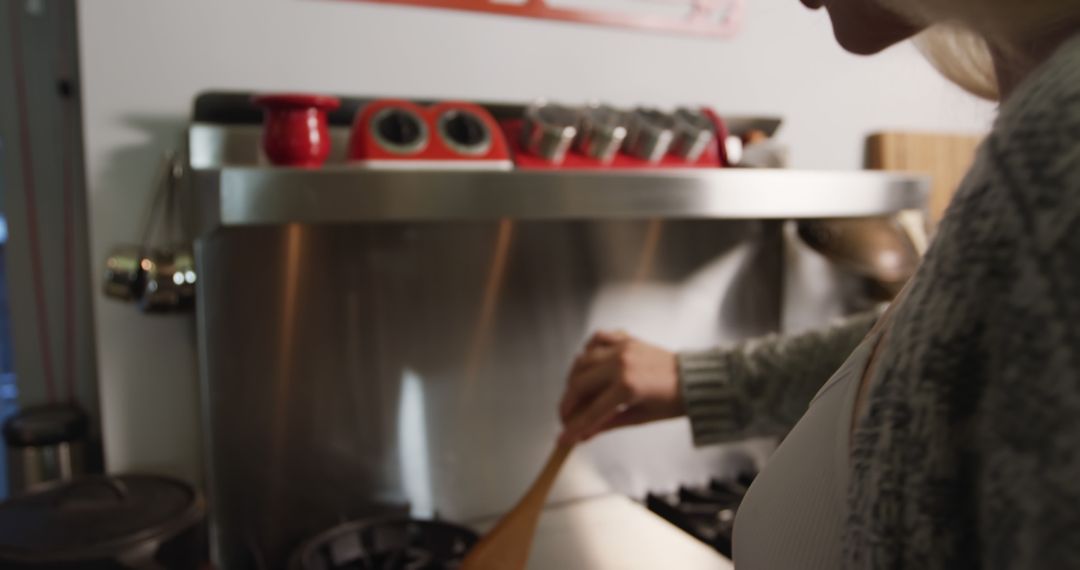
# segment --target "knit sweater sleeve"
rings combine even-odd
[[[699,352],[686,352],[678,355],[681,388],[692,428],[694,443],[699,446],[756,436],[781,435],[789,431],[803,414],[813,396],[851,353],[877,320],[881,311],[870,311],[846,319],[826,329],[789,337],[773,335],[749,341],[731,348],[720,348]]]
[[[1060,190],[1072,193],[1074,204],[1052,213],[1071,212],[1068,222],[1055,224],[1048,217],[1021,206],[1021,217],[1031,213],[1040,226],[1024,243],[1011,270],[1016,271],[1001,300],[987,316],[987,378],[972,428],[975,458],[970,487],[976,490],[980,558],[985,569],[1013,570],[1033,568],[1080,568],[1080,478],[1080,275],[1076,263],[1080,254],[1080,177],[1074,186]],[[1063,197],[1039,196],[1027,189],[1025,199],[1045,199],[1047,204],[1063,201]]]
[[[977,492],[978,549],[982,568],[1008,570],[1035,568],[1080,568],[1080,315],[1080,96],[1080,42],[1078,38],[1045,78],[1029,86],[1029,96],[1003,112],[999,132],[988,140],[987,148],[1008,213],[999,224],[1002,235],[1011,236],[997,245],[1004,254],[996,269],[1001,277],[996,300],[986,313],[984,353],[988,355],[986,379],[971,428],[975,458],[970,485]]]
[[[1080,478],[1080,328],[1080,285],[1073,279],[1068,321],[1049,313],[1033,314],[1028,294],[994,317],[1006,326],[994,343],[1001,351],[990,363],[987,388],[973,429],[975,457],[971,488],[976,490],[978,533],[978,553],[983,568],[1002,570],[1041,568],[1080,568]],[[1050,307],[1053,302],[1039,302],[1034,304]]]

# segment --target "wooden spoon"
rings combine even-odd
[[[549,492],[563,464],[573,448],[572,445],[559,444],[552,452],[539,475],[533,484],[512,510],[503,517],[469,552],[458,570],[524,570],[526,565],[537,523]]]

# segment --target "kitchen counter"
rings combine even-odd
[[[711,548],[655,515],[643,506],[621,495],[608,495],[548,507],[540,519],[528,566],[528,570],[655,570],[659,568],[677,568],[681,570],[732,570],[734,564]],[[487,521],[474,526],[485,531],[495,521]]]

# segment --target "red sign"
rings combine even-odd
[[[698,36],[727,37],[735,33],[741,23],[744,0],[492,0],[350,0],[470,11],[522,17],[620,27]]]

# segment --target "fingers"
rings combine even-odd
[[[574,415],[566,425],[560,440],[563,444],[572,444],[583,439],[586,434],[595,433],[618,414],[626,408],[622,407],[627,405],[630,395],[628,390],[623,385],[615,383],[610,385],[601,394],[586,405],[583,411]]]
[[[609,358],[605,363],[571,373],[566,391],[560,404],[559,410],[560,416],[564,423],[586,402],[590,401],[606,387],[616,381],[618,369],[616,360]]]
[[[568,377],[567,388],[559,406],[559,414],[564,426],[564,434],[561,439],[566,443],[581,440],[583,435],[597,433],[605,423],[619,413],[619,409],[629,397],[629,392],[619,380],[621,354],[632,339],[623,331],[601,331],[593,334],[586,343],[582,354],[575,359]]]
[[[567,381],[567,388],[559,407],[559,412],[564,428],[559,441],[569,444],[588,439],[601,432],[620,427],[676,417],[685,414],[685,405],[679,392],[677,358],[675,354],[662,348],[638,341],[622,332],[599,331],[590,338],[582,354],[575,360]]]
[[[602,390],[603,386],[616,380],[618,358],[625,346],[625,342],[618,344],[608,344],[611,340],[619,338],[630,338],[621,333],[597,333],[589,342],[583,353],[576,358],[568,375],[567,387],[559,407],[559,414],[564,423],[582,402],[589,400]]]
[[[586,343],[586,350],[594,347],[605,346],[610,346],[620,344],[631,338],[622,330],[614,331],[597,330]]]
[[[573,371],[596,364],[611,356],[633,338],[621,331],[612,332],[608,331],[596,331],[586,343],[581,354],[575,359],[571,369]]]
[[[576,373],[605,362],[618,354],[620,347],[616,345],[601,345],[592,347],[586,346],[585,351],[575,359],[572,365],[571,372],[571,376]]]

